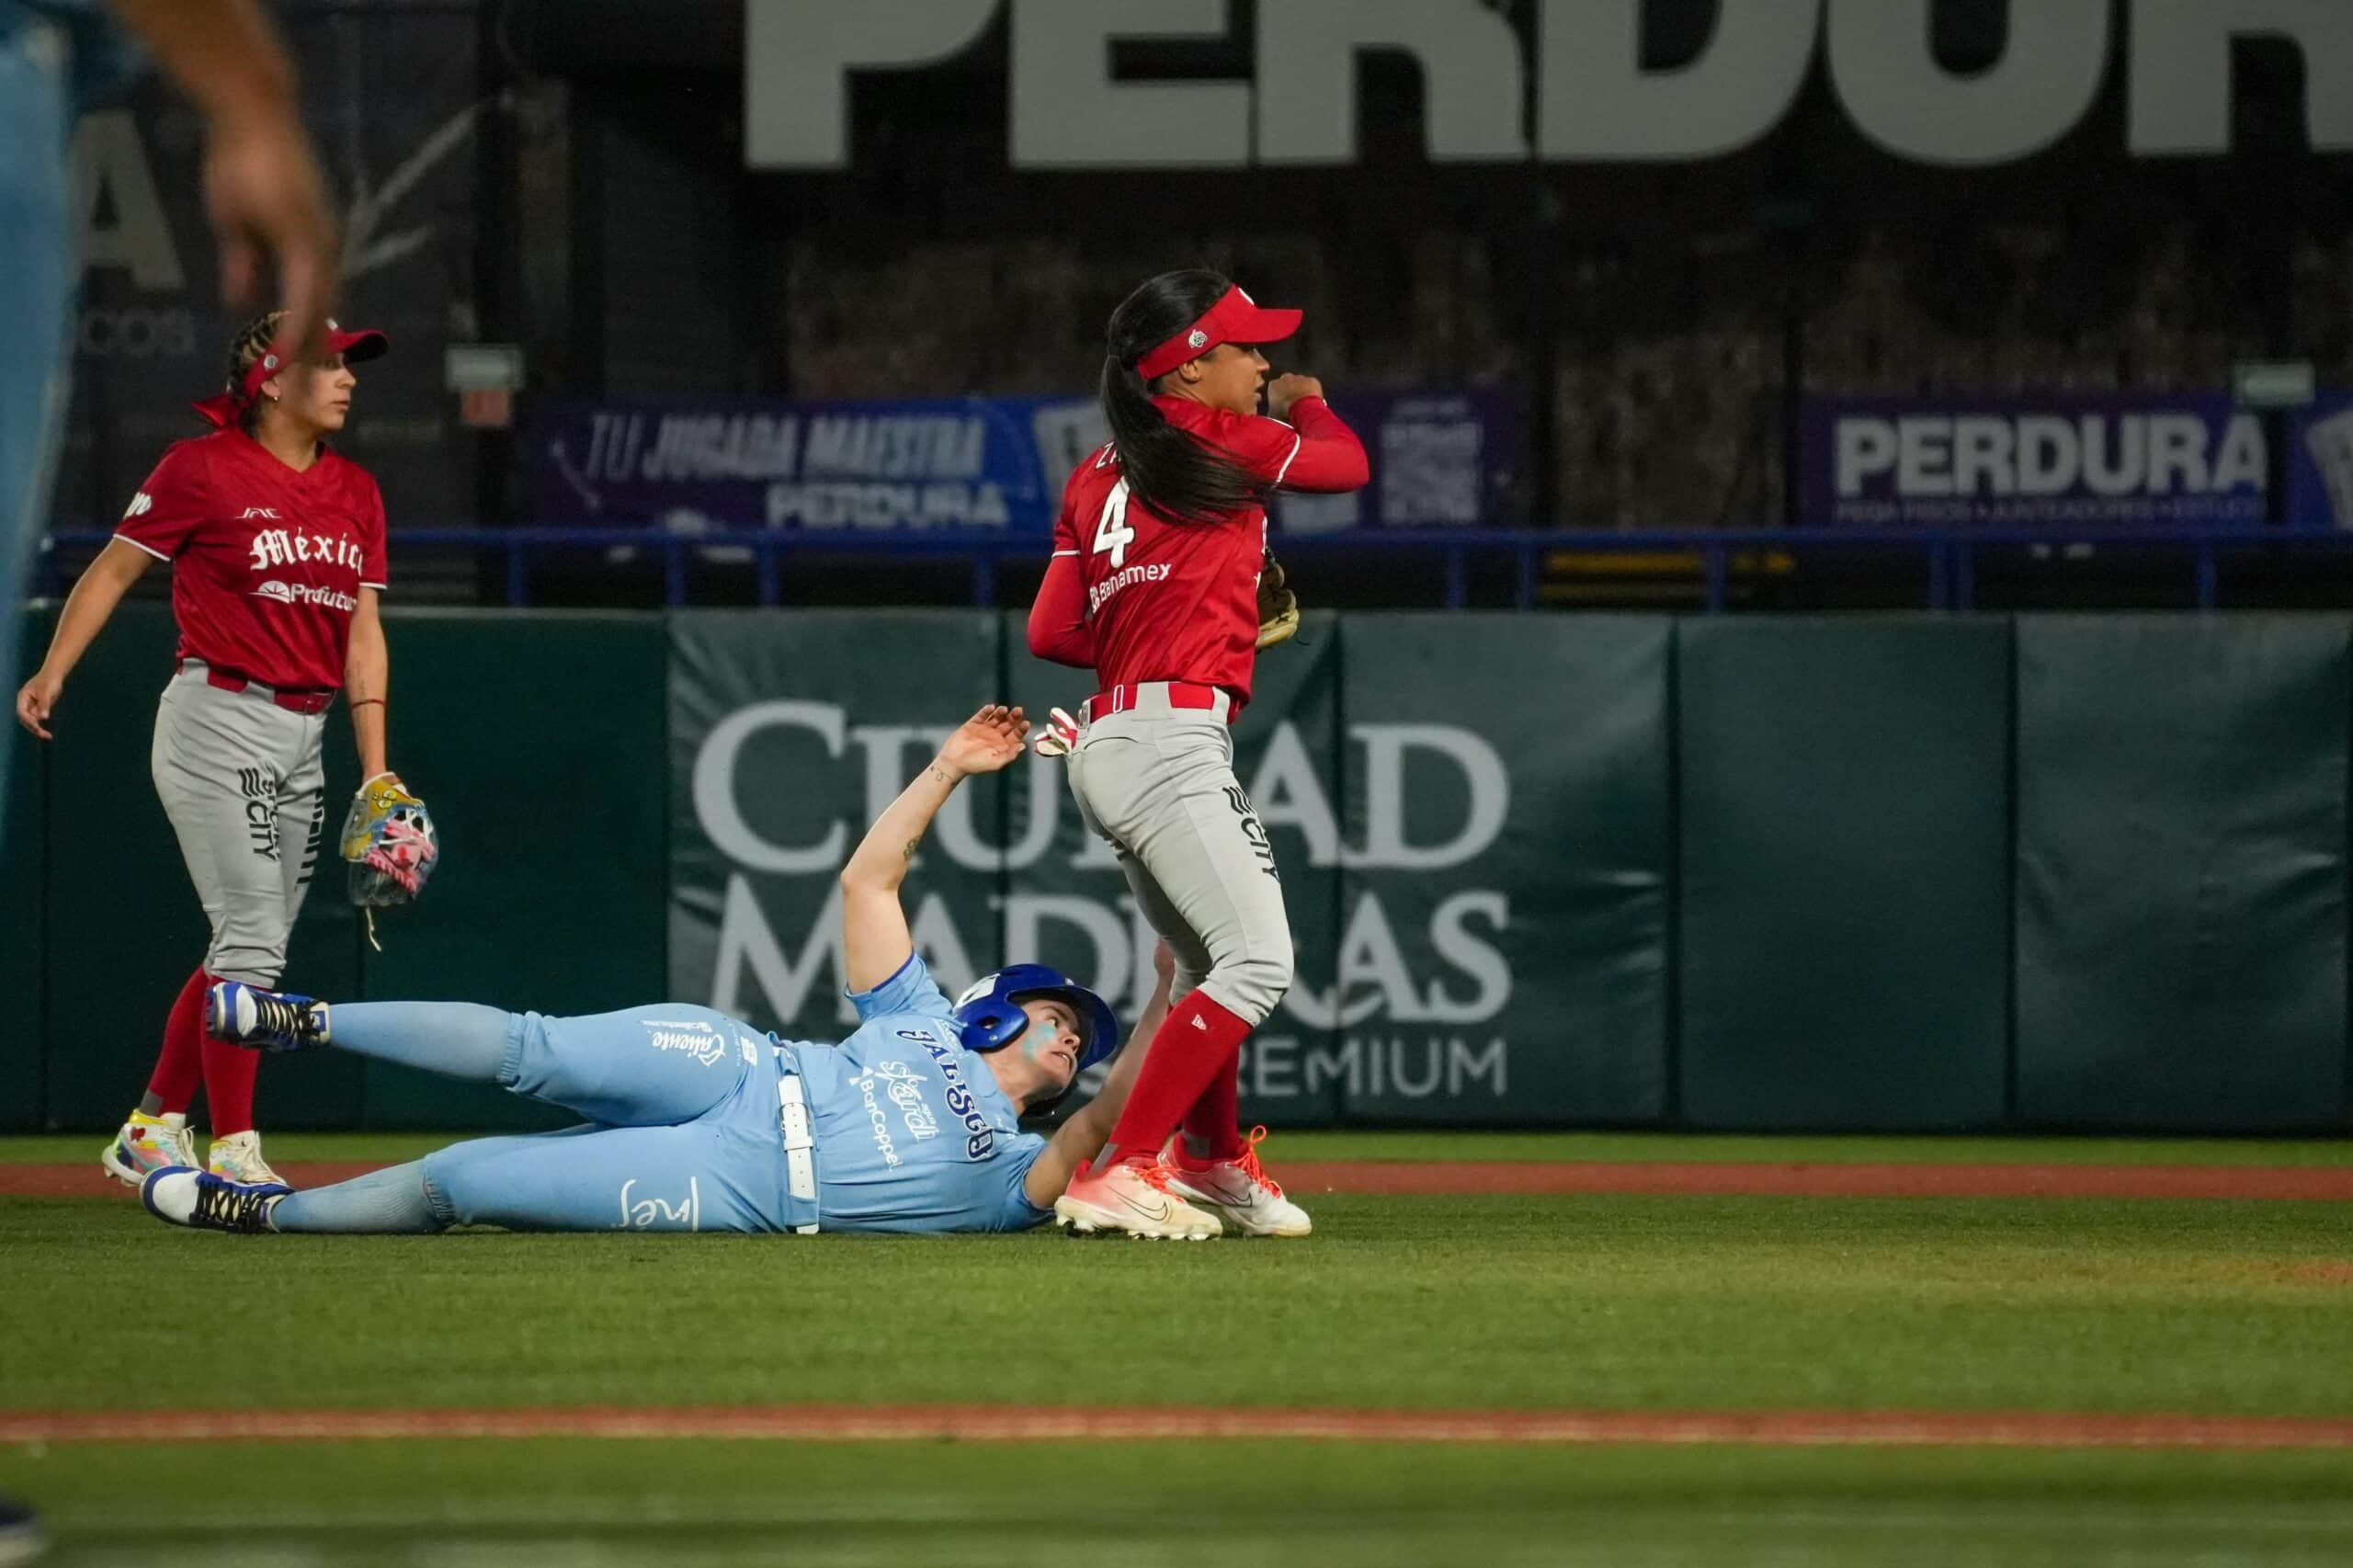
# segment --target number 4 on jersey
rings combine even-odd
[[[1091,553],[1110,553],[1110,566],[1115,570],[1124,567],[1126,546],[1135,536],[1135,530],[1127,525],[1126,517],[1130,494],[1126,481],[1122,478],[1114,484],[1107,498],[1099,520]]]

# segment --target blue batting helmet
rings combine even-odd
[[[965,1048],[980,1053],[993,1051],[1013,1042],[1027,1028],[1029,1020],[1018,1004],[1027,997],[1043,995],[1063,1000],[1074,1010],[1082,1041],[1081,1070],[1108,1057],[1117,1047],[1120,1033],[1116,1015],[1105,1000],[1049,966],[1027,963],[1009,966],[977,981],[959,997],[952,1010]]]

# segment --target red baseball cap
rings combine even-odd
[[[1303,312],[1296,309],[1267,309],[1260,307],[1236,284],[1193,324],[1146,354],[1134,367],[1142,379],[1148,382],[1174,370],[1223,343],[1256,345],[1283,341],[1297,333],[1303,320]]]
[[[223,429],[236,422],[259,395],[262,383],[276,374],[290,356],[290,349],[281,341],[256,358],[245,369],[238,388],[193,403],[195,410],[208,421]],[[327,322],[325,338],[328,355],[339,355],[348,363],[365,362],[382,356],[389,351],[389,338],[381,329],[343,330],[331,319]]]

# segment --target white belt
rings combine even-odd
[[[813,1163],[813,1141],[802,1081],[797,1074],[788,1073],[779,1079],[780,1127],[787,1163],[789,1193],[816,1207],[818,1196]],[[820,1228],[816,1222],[793,1226],[795,1233],[815,1233]]]

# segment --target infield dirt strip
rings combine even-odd
[[[2353,1420],[2180,1415],[1894,1411],[1617,1412],[1563,1410],[1417,1410],[1203,1407],[800,1404],[709,1408],[555,1408],[47,1412],[0,1410],[0,1445],[29,1443],[537,1438],[965,1442],[1302,1440],[1425,1444],[1722,1445],[1750,1447],[1931,1447],[2303,1449],[2353,1449]]]
[[[1336,1161],[1284,1163],[1276,1173],[1289,1188],[1302,1195],[1324,1192],[1409,1196],[1608,1194],[1659,1196],[1770,1196],[1870,1198],[2128,1199],[2353,1201],[2353,1166],[2237,1166],[1868,1163],[1678,1162],[1430,1162]],[[101,1174],[95,1159],[86,1163],[0,1165],[0,1197],[87,1197],[108,1192],[131,1195]],[[382,1167],[376,1162],[289,1163],[281,1170],[298,1188],[328,1185]]]

